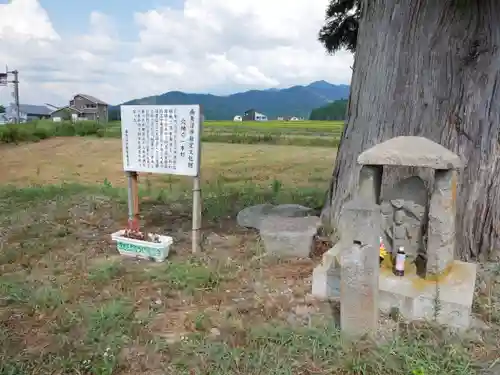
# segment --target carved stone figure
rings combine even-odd
[[[383,194],[381,207],[382,217],[383,240],[391,253],[395,254],[399,246],[403,246],[407,255],[409,261],[416,259],[417,255],[425,252],[425,246],[423,238],[425,231],[427,217],[426,212],[426,208],[428,204],[428,194],[424,182],[417,176],[413,176],[402,180]]]
[[[392,252],[394,257],[400,247],[407,249],[409,241],[411,238],[411,234],[408,228],[408,224],[404,222],[405,217],[405,213],[401,208],[397,208],[394,213],[394,216],[392,230]]]

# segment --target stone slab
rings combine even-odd
[[[237,222],[240,227],[260,229],[261,224],[264,219],[270,216],[291,217],[305,217],[311,214],[312,209],[298,204],[283,204],[279,205],[265,204],[260,204],[258,205],[250,206],[243,209],[237,214]]]
[[[340,298],[340,279],[341,275],[340,262],[340,256],[341,246],[339,242],[336,245],[323,254],[322,261],[313,271],[312,288],[312,295],[317,298],[324,299],[336,299]]]
[[[283,256],[300,257],[304,258],[309,257],[313,243],[313,238],[321,224],[320,218],[315,216],[301,217],[290,217],[270,216],[262,220],[260,227],[260,235],[267,253],[272,255]]]
[[[436,169],[453,169],[462,168],[463,164],[459,156],[441,145],[426,138],[415,136],[399,136],[378,144],[360,154],[357,160],[358,164],[367,165],[408,166],[415,167],[426,167]]]
[[[310,215],[313,209],[297,204],[279,204],[281,205],[274,206],[269,213],[269,215],[276,215],[284,217],[304,217]]]
[[[312,295],[317,298],[327,300],[332,299],[336,299],[340,298],[340,279],[341,275],[340,268],[338,268],[331,270],[326,270],[321,265],[316,267],[313,271]]]
[[[242,227],[259,229],[262,220],[275,206],[271,204],[259,204],[242,209],[237,215],[237,224]]]
[[[450,273],[437,282],[423,280],[415,274],[400,277],[394,276],[391,270],[382,268],[379,278],[379,306],[381,311],[388,314],[395,308],[399,309],[399,313],[406,319],[410,321],[421,320],[434,320],[441,324],[460,329],[467,329],[471,324],[471,311],[475,286],[477,264],[455,261],[452,265]]]

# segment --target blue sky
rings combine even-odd
[[[327,55],[317,39],[317,33],[322,24],[328,0],[240,0],[234,1],[218,0],[12,0],[8,2],[0,0],[0,67],[7,65],[20,71],[21,102],[28,104],[53,103],[58,105],[66,103],[74,93],[86,93],[113,104],[136,98],[158,94],[174,90],[220,94],[226,94],[253,89],[278,88],[324,80],[334,83],[350,83],[352,55],[344,51],[332,56]],[[11,102],[10,89],[0,88],[0,103]]]
[[[120,33],[126,37],[131,39],[135,39],[137,35],[136,28],[133,17],[134,13],[165,7],[170,7],[176,9],[181,9],[185,0],[83,0],[40,0],[39,2],[42,6],[49,14],[56,29],[68,35],[77,35],[85,32],[88,27],[88,22],[91,12],[96,11],[112,16],[115,20]]]

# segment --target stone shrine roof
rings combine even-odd
[[[463,167],[463,163],[458,155],[439,144],[423,137],[411,136],[399,136],[376,145],[360,154],[356,162],[362,165],[376,165],[403,166],[424,167],[436,169],[457,169]]]

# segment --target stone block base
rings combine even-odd
[[[381,269],[379,281],[379,307],[381,311],[388,314],[397,308],[402,317],[409,321],[426,320],[460,329],[466,329],[470,327],[472,319],[471,313],[476,277],[476,264],[454,261],[449,273],[436,282],[422,279],[414,273],[403,277],[394,276],[390,269]]]
[[[313,243],[313,238],[316,233],[321,223],[319,218],[314,216],[304,217],[288,217],[270,216],[262,221],[260,228],[260,234],[265,249],[268,254],[278,256],[299,257],[304,258],[309,257]]]
[[[417,321],[421,320],[436,321],[440,324],[460,329],[468,329],[472,322],[471,311],[474,294],[477,264],[454,261],[449,273],[437,282],[424,280],[412,272],[402,277],[398,277],[393,274],[391,269],[384,268],[380,269],[379,284],[379,310],[387,315],[397,309],[402,317],[408,321]],[[338,244],[323,255],[322,263],[313,270],[312,291],[312,296],[322,299],[338,299],[340,295],[340,269],[339,258],[340,246]]]

